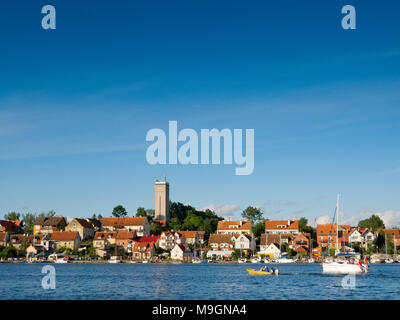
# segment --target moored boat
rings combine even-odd
[[[339,214],[339,210],[340,194],[337,194],[337,201],[334,218],[336,217],[336,244],[335,257],[341,257],[345,260],[332,259],[323,261],[322,265],[322,269],[323,273],[349,274],[352,273],[367,273],[369,270],[368,265],[362,264],[361,260],[356,260],[356,254],[352,253],[340,253],[339,246],[339,222],[338,218]],[[356,261],[356,263],[352,263],[349,259]],[[329,242],[327,247],[329,249]]]
[[[116,256],[111,256],[110,261],[109,259],[108,263],[113,263],[113,264],[117,263],[121,263],[120,257]]]
[[[261,263],[261,259],[258,257],[255,257],[251,258],[251,263]]]

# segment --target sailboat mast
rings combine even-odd
[[[339,241],[338,236],[339,234],[338,230],[338,226],[339,220],[338,221],[339,211],[339,204],[340,194],[338,193],[337,197],[337,201],[336,218],[336,248],[338,252],[339,248],[339,244],[338,239]]]
[[[387,256],[387,236],[385,232],[385,253]]]

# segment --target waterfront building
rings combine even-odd
[[[193,258],[194,255],[192,250],[190,249],[189,245],[185,244],[176,244],[172,250],[171,251],[171,259],[176,260],[188,260],[192,258]]]
[[[89,239],[92,239],[94,235],[94,229],[93,225],[86,220],[87,219],[73,218],[69,224],[65,227],[65,231],[76,231],[78,232],[80,236],[82,241]]]
[[[266,220],[265,223],[265,233],[270,234],[292,234],[294,235],[299,233],[299,221],[297,220],[292,220],[288,219],[290,220]]]
[[[260,251],[257,253],[260,255],[271,255],[271,249],[274,253],[276,251],[274,247],[279,248],[279,253],[282,244],[287,243],[289,248],[293,247],[292,246],[292,241],[297,236],[290,233],[274,234],[265,233],[261,235],[260,244]],[[275,244],[272,247],[271,244]]]
[[[232,239],[234,242],[234,248],[238,250],[240,250],[246,254],[253,254],[256,250],[256,242],[254,236],[249,234],[241,233],[239,234],[234,234]]]
[[[167,231],[161,233],[158,245],[159,245],[159,247],[165,250],[172,250],[175,245],[178,244],[184,244],[186,243],[186,239],[184,234],[180,232],[176,231],[177,232],[171,231]]]
[[[37,217],[34,222],[33,225],[33,233],[36,234],[40,233],[43,234],[50,234],[54,231],[59,231],[64,230],[64,229],[66,225],[66,221],[64,217],[60,216],[56,217]]]
[[[9,234],[6,232],[0,232],[0,246],[5,247],[7,247],[9,240]]]
[[[146,217],[110,217],[101,219],[102,228],[106,231],[117,231],[121,229],[125,229],[129,231],[135,231],[137,236],[146,236],[150,235],[150,225]]]
[[[122,247],[127,252],[129,252],[132,246],[132,242],[133,243],[136,236],[135,231],[131,231],[123,229],[118,230],[115,240],[116,238],[116,243],[118,247]]]
[[[251,221],[241,221],[243,220],[238,221],[222,220],[224,221],[219,221],[217,227],[217,234],[226,234],[228,235],[245,233],[246,234],[252,234],[251,226]]]
[[[133,246],[132,247],[132,255],[133,259],[146,260],[150,259],[154,256],[155,252],[155,247],[154,243],[150,242],[134,242]]]
[[[298,233],[294,238],[291,243],[291,249],[295,250],[298,253],[310,254],[310,249],[311,235],[308,233]]]
[[[167,225],[169,220],[169,184],[166,180],[165,176],[164,181],[160,181],[156,180],[155,183],[155,211],[154,220],[158,223],[162,224],[163,225]]]
[[[207,256],[208,258],[219,259],[230,258],[233,252],[235,243],[233,239],[236,238],[229,234],[211,234],[208,242],[211,249],[207,252]]]
[[[11,235],[10,236],[9,243],[11,243],[13,247],[17,248],[15,249],[20,249],[25,246],[26,247],[30,244],[32,244],[34,236],[33,235],[19,234],[13,234]]]
[[[138,242],[149,242],[154,243],[155,247],[159,247],[159,242],[160,236],[154,235],[150,235],[152,236],[146,236],[140,237],[135,240]]]
[[[335,248],[336,244],[336,224],[317,224],[317,240],[318,246],[322,249],[326,248],[329,242],[329,248]],[[338,239],[339,247],[344,248],[349,241],[349,233],[352,228],[348,225],[339,225],[338,232],[339,237]]]
[[[80,238],[79,232],[73,231],[67,231],[63,232],[59,231],[53,231],[50,237],[50,243],[51,247],[55,250],[59,248],[64,247],[68,248],[72,250],[77,250],[80,246],[81,239]]]
[[[203,246],[205,242],[205,231],[197,231],[199,244],[201,246]]]
[[[178,231],[179,233],[184,235],[185,237],[185,243],[193,246],[197,246],[200,244],[199,241],[199,235],[198,231]]]
[[[109,256],[110,254],[110,247],[111,245],[116,243],[116,239],[117,233],[116,231],[112,232],[105,232],[99,231],[95,233],[93,240],[93,246],[96,250],[96,253],[99,257],[104,258]]]

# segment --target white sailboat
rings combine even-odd
[[[356,264],[351,263],[347,260],[334,260],[332,261],[324,261],[322,264],[322,268],[324,273],[336,273],[340,274],[359,273],[368,273],[368,266],[362,264],[361,260]],[[336,216],[336,245],[335,256],[342,256],[345,258],[350,256],[354,256],[354,254],[340,254],[338,238],[339,234],[338,227],[339,229],[339,222],[338,218],[339,214],[339,210],[340,194],[338,194],[336,208],[335,212]]]
[[[394,260],[389,257],[388,258],[387,249],[387,236],[385,232],[385,253],[387,257],[384,261],[386,262],[384,263],[394,263]]]

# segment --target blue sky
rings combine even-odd
[[[342,30],[341,23],[343,1],[280,1],[275,3],[264,1],[95,1],[51,1],[3,1],[0,6],[0,218],[9,211],[38,212],[53,209],[66,216],[109,215],[115,205],[123,204],[132,216],[139,206],[154,208],[153,182],[166,174],[171,185],[171,200],[189,203],[198,208],[212,207],[222,214],[237,218],[247,205],[262,206],[268,219],[283,219],[304,216],[311,220],[332,215],[338,191],[342,193],[342,219],[352,223],[372,213],[380,213],[390,225],[398,225],[400,221],[399,185],[400,171],[400,25],[398,1],[351,1],[357,11],[357,30]],[[178,129],[229,128],[255,128],[255,169],[251,176],[234,176],[234,165],[205,166],[183,165],[152,166],[146,163],[146,132],[153,128],[168,129],[168,120],[178,120]],[[41,27],[41,6],[53,4],[57,11],[57,29],[45,31]]]

